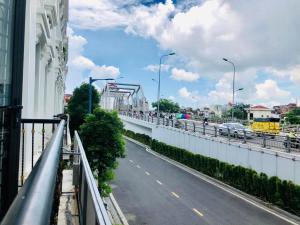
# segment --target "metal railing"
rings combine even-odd
[[[45,149],[38,160],[35,164],[32,170],[9,209],[1,224],[6,225],[18,224],[19,225],[44,225],[52,223],[57,209],[57,204],[55,194],[56,190],[60,188],[60,176],[59,176],[61,168],[60,166],[64,136],[65,121],[61,120]]]
[[[78,202],[80,225],[111,225],[106,209],[99,193],[96,182],[90,167],[83,147],[79,136],[76,130],[75,132],[74,141],[74,155],[73,182],[76,188],[77,198]]]
[[[288,152],[295,151],[300,151],[300,138],[291,138],[288,136],[280,135],[258,134],[254,132],[250,132],[245,130],[240,130],[228,129],[221,131],[218,124],[214,124],[212,125],[206,124],[201,121],[182,120],[166,118],[161,118],[157,122],[157,117],[145,115],[138,114],[124,113],[123,111],[122,115],[152,123],[159,124],[164,126],[168,126],[203,135],[214,137],[218,137],[222,140],[230,142],[240,142],[244,144],[248,143],[266,148],[274,148],[279,150]]]
[[[45,147],[49,141],[61,120],[59,119],[21,119],[21,140],[20,149],[21,147],[20,156],[21,161],[20,170],[19,187],[23,186],[25,178],[25,166],[27,169],[26,173],[29,173],[33,168],[41,153],[44,151]],[[29,155],[29,149],[30,151],[30,161],[26,159],[26,162],[30,162],[30,165],[25,165],[25,154]],[[29,141],[30,139],[30,143],[24,143]],[[25,151],[26,148],[26,153]]]

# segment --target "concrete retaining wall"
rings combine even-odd
[[[270,176],[276,176],[283,180],[290,180],[300,185],[300,155],[298,155],[277,151],[246,144],[230,142],[222,140],[219,138],[204,136],[198,133],[194,133],[170,127],[162,126],[158,126],[148,122],[123,116],[121,116],[125,126],[125,129],[132,130],[133,132],[146,134],[155,139],[164,143],[191,151],[191,152],[214,158],[218,160],[252,169],[258,172],[262,172]]]

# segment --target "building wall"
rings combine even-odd
[[[23,85],[22,106],[23,104],[22,118],[28,118],[51,119],[55,114],[63,113],[64,107],[64,98],[65,82],[67,73],[68,45],[68,39],[66,33],[68,17],[68,0],[31,0],[26,3],[25,33],[24,54]],[[31,131],[31,126],[27,125],[25,128],[25,171],[29,172],[31,161]],[[41,136],[42,130],[41,126],[36,125],[35,130],[35,158],[41,151]],[[46,129],[46,141],[52,134],[50,127]]]

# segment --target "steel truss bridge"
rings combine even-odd
[[[112,110],[116,110],[120,112],[124,111],[129,112],[141,112],[145,113],[149,111],[148,101],[146,99],[141,85],[136,84],[122,83],[110,82],[106,84],[101,93],[101,97],[100,104],[103,109]]]

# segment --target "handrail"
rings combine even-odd
[[[46,123],[51,124],[55,123],[59,124],[61,120],[59,119],[34,119],[22,118],[21,121],[23,123],[41,123],[48,124]]]
[[[92,172],[90,167],[81,141],[77,131],[75,131],[75,140],[74,147],[75,152],[79,153],[78,161],[79,165],[80,174],[78,174],[80,180],[78,182],[79,189],[78,194],[79,208],[80,224],[88,224],[107,225],[111,225],[111,222],[109,218],[103,202],[100,195]]]
[[[63,119],[59,124],[46,148],[43,152],[26,181],[24,185],[20,190],[4,218],[1,224],[4,225],[13,225],[11,224],[23,225],[27,224],[34,225],[41,225],[50,224],[54,195],[61,152],[63,142],[63,138],[65,123]]]

